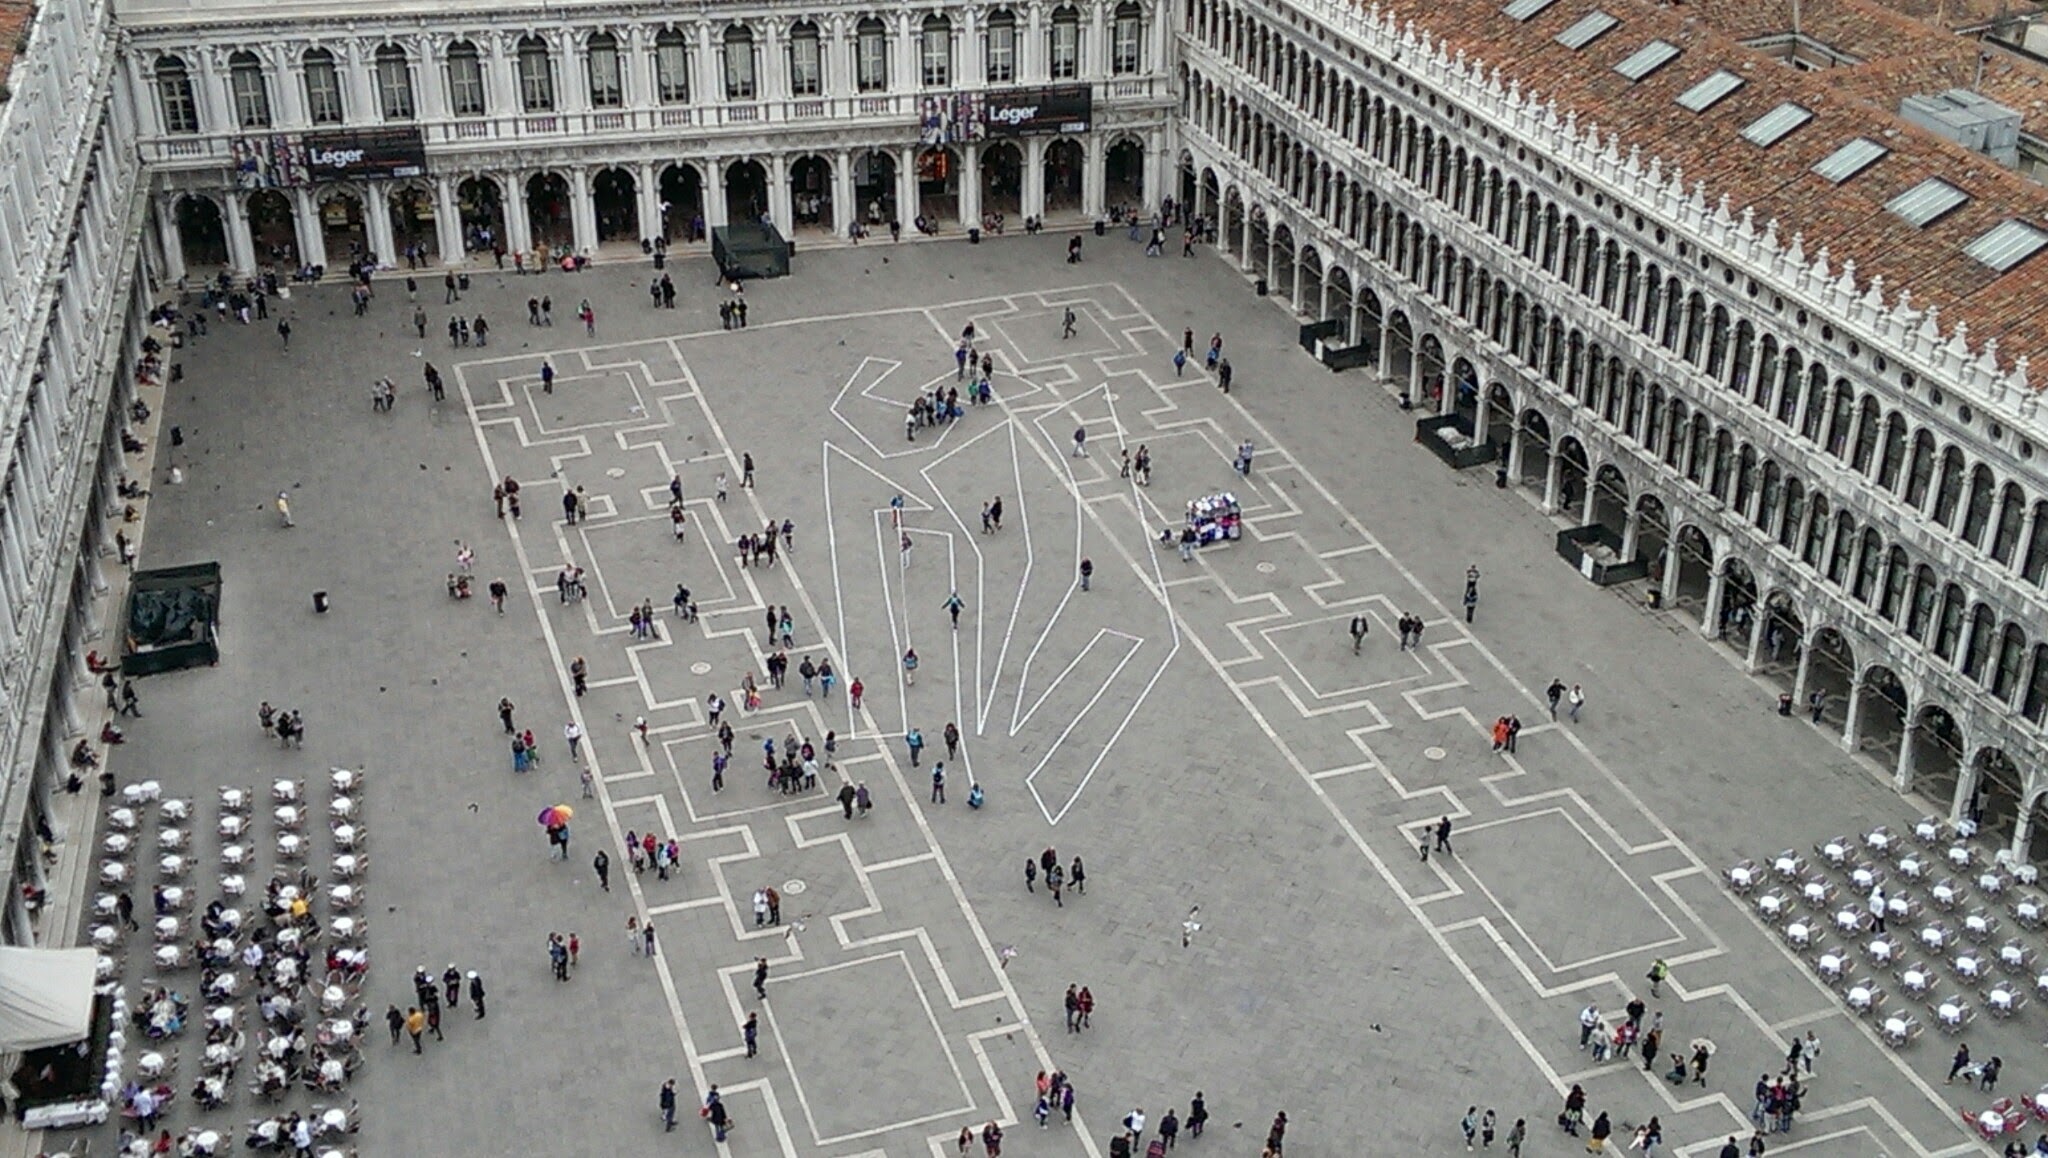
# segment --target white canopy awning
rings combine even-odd
[[[44,949],[0,947],[0,1051],[22,1051],[82,1040],[91,1033],[97,955],[93,949]]]

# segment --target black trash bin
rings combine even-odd
[[[458,287],[460,291],[465,292],[469,291],[470,287],[470,276],[466,273],[462,273],[458,275]]]
[[[658,251],[653,254],[653,265],[656,270],[661,270],[665,269],[665,252]]]
[[[1106,225],[1104,221],[1099,220],[1094,223],[1094,234],[1098,237],[1103,237],[1106,233]]]
[[[316,613],[325,614],[329,609],[329,593],[323,590],[313,592],[312,598],[313,606]]]
[[[968,230],[968,239],[971,244],[978,245],[981,240],[981,230],[977,227],[970,227]]]
[[[1258,278],[1255,282],[1255,292],[1257,296],[1263,297],[1268,295],[1269,290],[1268,281],[1264,278]]]

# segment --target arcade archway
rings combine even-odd
[[[439,254],[436,205],[432,191],[416,186],[405,186],[391,191],[387,198],[387,207],[394,242],[399,251],[398,256],[407,258],[409,269],[418,261],[430,264]]]
[[[855,157],[853,177],[858,210],[870,229],[884,228],[890,221],[900,221],[900,210],[897,203],[897,163],[891,155],[878,151],[872,151]]]
[[[724,177],[728,223],[757,222],[768,212],[768,179],[765,167],[759,161],[744,159],[727,166]]]
[[[629,171],[616,167],[601,170],[592,177],[591,192],[598,242],[627,241],[638,243],[641,236],[640,231],[637,183]]]
[[[1854,655],[1845,637],[1836,629],[1830,627],[1817,630],[1814,634],[1807,663],[1806,692],[1809,696],[1819,693],[1823,698],[1823,720],[1838,726],[1846,722],[1849,693],[1855,681],[1857,668]]]
[[[278,190],[266,189],[249,194],[246,204],[246,212],[253,245],[260,258],[280,268],[294,268],[298,265],[295,214],[290,199]]]
[[[339,263],[345,254],[349,265],[362,260],[368,252],[362,202],[353,193],[337,191],[324,195],[319,204],[320,220],[324,246],[331,263]]]
[[[487,251],[506,242],[505,216],[501,189],[496,180],[473,176],[461,182],[456,190],[465,248],[472,252]]]
[[[1062,137],[1046,147],[1043,165],[1046,213],[1065,212],[1078,212],[1082,206],[1085,160],[1084,152],[1079,142]]]
[[[177,202],[175,213],[182,256],[187,267],[222,266],[228,264],[229,256],[224,219],[219,205],[209,197],[188,193]]]
[[[923,219],[926,230],[934,232],[944,223],[959,221],[959,202],[960,162],[958,154],[950,147],[934,146],[922,150],[917,156],[917,174],[919,197],[919,218]]]
[[[832,190],[833,182],[830,163],[820,156],[808,155],[797,159],[791,164],[789,174],[793,227],[831,233],[835,218]]]
[[[998,215],[1004,218],[1014,217],[1021,213],[1023,154],[1013,142],[997,142],[984,147],[980,160],[981,202],[984,229],[995,230],[999,228]]]
[[[1132,212],[1142,213],[1147,200],[1143,184],[1144,152],[1142,145],[1134,138],[1126,137],[1115,142],[1109,147],[1105,159],[1105,202],[1112,206],[1120,205]]]
[[[687,242],[702,241],[704,232],[703,215],[703,182],[701,173],[694,165],[670,164],[663,169],[658,179],[658,187],[663,211],[662,236],[670,240],[680,238]]]
[[[1909,705],[1908,695],[1898,675],[1889,667],[1875,664],[1863,674],[1855,731],[1859,749],[1870,753],[1889,767],[1896,766],[1900,744],[1905,736]]]
[[[1520,429],[1521,455],[1521,473],[1517,481],[1525,485],[1541,487],[1547,478],[1551,454],[1551,434],[1547,419],[1535,409],[1529,409],[1523,413]]]
[[[554,254],[573,251],[575,237],[568,183],[561,175],[550,172],[533,175],[526,183],[525,192],[530,232],[537,258],[545,266]],[[540,257],[543,249],[549,251],[548,256]]]

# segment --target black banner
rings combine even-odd
[[[313,182],[332,179],[399,178],[419,176],[425,172],[426,160],[423,137],[417,128],[390,128],[306,134],[303,139],[306,178]]]
[[[989,136],[1020,136],[1087,132],[1091,125],[1092,89],[1086,84],[989,92],[983,95],[983,120]]]

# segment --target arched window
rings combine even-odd
[[[375,54],[375,73],[382,116],[386,121],[410,121],[416,115],[410,62],[404,50],[397,45],[387,44],[380,47]]]
[[[985,25],[984,38],[985,80],[992,84],[1011,83],[1015,77],[1017,19],[1010,9],[999,9],[990,15]]]
[[[1826,443],[1828,452],[1839,459],[1846,458],[1854,416],[1854,395],[1846,380],[1836,380],[1833,401],[1828,425]]]
[[[1964,675],[1972,679],[1980,680],[1984,677],[1986,661],[1992,649],[1995,632],[1995,619],[1989,607],[1980,603],[1974,607],[1970,615],[1967,640],[1964,645],[1962,666]]]
[[[237,126],[244,128],[258,128],[271,126],[271,111],[266,82],[261,62],[253,52],[239,51],[228,57],[230,87]]]
[[[1964,617],[1964,594],[1959,585],[1947,584],[1943,591],[1938,623],[1934,644],[1935,653],[1944,660],[1954,660],[1959,647]]]
[[[2001,564],[2010,564],[2022,534],[2026,511],[2025,493],[2016,485],[2008,483],[2002,492],[1996,529],[1991,548],[1992,557]]]
[[[1877,480],[1879,486],[1896,494],[1904,466],[1906,450],[1905,421],[1901,415],[1894,413],[1886,418],[1882,456]]]
[[[1071,79],[1078,76],[1080,67],[1080,20],[1078,10],[1071,6],[1063,6],[1053,11],[1048,36],[1048,68],[1051,79]]]
[[[2048,644],[2037,644],[2033,650],[2029,676],[2022,702],[2022,712],[2027,719],[2039,725],[2048,719]]]
[[[920,57],[922,85],[927,88],[944,88],[952,84],[952,69],[951,24],[947,17],[937,14],[927,15],[922,25]]]
[[[586,43],[586,59],[591,107],[595,109],[620,108],[623,104],[623,90],[622,73],[617,39],[607,31],[591,34]]]
[[[1968,497],[1963,519],[1962,538],[1973,546],[1981,546],[1991,518],[1996,488],[1995,478],[1987,467],[1979,465],[1972,471]]]
[[[166,132],[180,134],[196,134],[199,130],[195,92],[189,71],[182,59],[174,56],[166,56],[158,59],[154,68],[160,115]]]
[[[1897,622],[1899,612],[1911,579],[1911,567],[1907,556],[1902,548],[1892,547],[1887,562],[1884,592],[1879,607],[1879,614],[1888,622]]]
[[[2002,633],[1997,661],[1992,674],[1992,692],[2000,699],[2009,703],[2019,686],[2026,657],[2026,637],[2016,625],[2007,624]]]
[[[878,18],[870,16],[862,19],[856,28],[856,76],[858,90],[863,93],[883,92],[889,85],[888,64],[888,37],[886,25]]]
[[[1806,534],[1801,553],[1802,562],[1818,571],[1823,563],[1822,555],[1825,548],[1829,527],[1829,504],[1824,496],[1815,494],[1810,502],[1811,512],[1807,521]]]
[[[788,50],[790,73],[790,95],[797,97],[815,97],[822,93],[822,56],[820,30],[814,22],[800,21],[791,28]]]
[[[1883,549],[1881,538],[1875,529],[1865,528],[1861,537],[1861,543],[1857,558],[1852,593],[1859,602],[1869,603],[1882,569]]]
[[[528,35],[519,41],[516,51],[516,64],[522,107],[525,112],[536,113],[552,111],[555,107],[555,89],[550,55],[546,42],[537,36]]]
[[[654,42],[654,72],[657,98],[664,105],[688,103],[689,98],[689,47],[683,32],[673,28],[665,28],[658,33]]]
[[[1866,395],[1862,400],[1858,417],[1851,466],[1861,475],[1868,476],[1875,456],[1881,435],[1881,408],[1875,396]]]
[[[1943,454],[1939,483],[1932,512],[1933,520],[1945,527],[1953,527],[1956,512],[1962,496],[1964,457],[1957,447],[1949,447]]]
[[[322,48],[310,48],[302,55],[301,62],[308,123],[316,125],[341,124],[345,119],[335,58],[329,50]]]
[[[1905,497],[1907,504],[1917,509],[1924,509],[1933,476],[1936,455],[1934,437],[1923,428],[1914,437]]]
[[[722,40],[722,67],[725,96],[727,100],[753,100],[757,95],[757,90],[753,35],[750,29],[740,25],[732,25],[725,30]]]
[[[1907,624],[1907,633],[1914,639],[1925,643],[1938,596],[1938,585],[1931,567],[1922,563],[1916,570]]]
[[[447,66],[451,112],[457,117],[478,117],[486,114],[485,88],[482,61],[475,45],[467,41],[457,41],[447,51]]]
[[[1827,576],[1830,582],[1840,585],[1845,582],[1851,561],[1855,555],[1857,540],[1855,519],[1847,512],[1839,512],[1836,517],[1833,548],[1829,556]]]
[[[1111,60],[1113,75],[1126,76],[1138,74],[1143,66],[1143,22],[1140,6],[1132,0],[1125,0],[1114,9],[1112,32]]]

